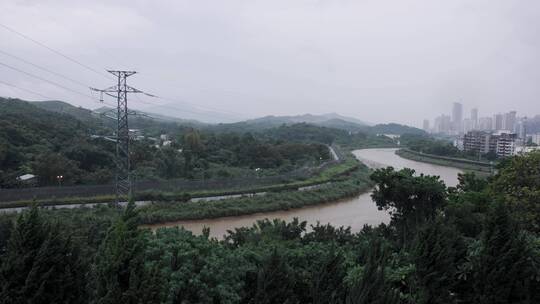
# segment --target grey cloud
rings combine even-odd
[[[4,0],[0,5],[0,22],[14,28],[97,69],[112,68],[136,69],[141,73],[129,80],[138,87],[177,101],[147,101],[179,108],[186,106],[183,102],[214,111],[233,112],[243,117],[279,114],[338,112],[373,122],[395,121],[419,126],[421,120],[450,110],[452,101],[460,101],[468,108],[479,107],[481,115],[514,109],[523,114],[540,113],[540,51],[540,1],[472,0],[446,1],[419,0],[397,1],[309,1],[261,0],[201,1],[20,1]],[[0,49],[20,56],[97,87],[107,86],[110,81],[81,68],[0,28]],[[0,67],[0,79],[57,98],[88,107],[100,106],[92,101]],[[38,98],[0,85],[0,95]],[[0,54],[0,60],[35,73],[40,72]],[[153,109],[133,99],[133,107]],[[72,86],[86,93],[85,88]],[[158,106],[155,111],[166,111]]]

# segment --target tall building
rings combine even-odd
[[[518,135],[518,139],[519,138],[524,142],[526,142],[527,138],[527,127],[526,129],[527,121],[527,117],[521,117],[516,124],[516,126],[515,130]]]
[[[434,132],[439,133],[446,133],[446,134],[450,133],[452,124],[451,125],[451,120],[450,116],[442,114],[441,116],[436,117],[434,124]]]
[[[478,110],[477,108],[473,108],[472,110],[471,108],[471,116],[470,118],[472,122],[474,130],[478,128]]]
[[[493,129],[493,119],[490,117],[483,117],[479,119],[478,124],[478,129],[484,131],[489,131]]]
[[[431,131],[430,130],[430,123],[428,119],[424,119],[423,124],[423,130],[427,132]]]
[[[512,112],[505,113],[503,117],[503,122],[502,129],[505,130],[512,132],[513,132],[515,127],[516,121],[516,111],[510,111]]]
[[[457,132],[461,132],[461,126],[463,118],[463,107],[461,103],[455,102],[454,104],[453,102],[452,115],[452,120],[453,130]]]
[[[503,114],[499,114],[501,113],[494,115],[493,122],[493,129],[496,130],[503,130]]]
[[[476,129],[474,121],[471,119],[467,118],[463,120],[462,125],[462,131],[465,133]]]

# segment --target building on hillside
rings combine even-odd
[[[463,151],[471,151],[482,154],[487,154],[490,150],[490,138],[491,134],[487,132],[481,131],[470,131],[463,135]]]
[[[502,132],[495,135],[492,135],[492,137],[495,137],[496,144],[496,148],[495,153],[500,157],[506,157],[514,155],[515,153],[517,134],[513,133]]]
[[[501,157],[507,157],[515,154],[516,142],[517,135],[515,133],[505,132],[501,132],[493,134],[485,131],[468,131],[463,137],[463,151],[471,151],[480,154],[485,154],[492,152]]]

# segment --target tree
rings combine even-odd
[[[369,249],[367,253],[366,262],[362,269],[361,275],[353,285],[346,299],[346,304],[395,304],[400,303],[399,298],[399,294],[390,284],[385,273],[385,269],[388,257],[388,249],[382,244],[380,240],[375,237],[369,241]]]
[[[74,246],[69,236],[64,234],[60,226],[49,222],[43,218],[35,205],[31,210],[20,215],[12,232],[5,255],[2,260],[0,271],[0,303],[85,303],[87,299],[85,290],[86,272],[85,264],[80,257],[78,248]]]
[[[153,301],[143,303],[159,303],[161,298],[155,297],[149,300],[148,295],[159,295],[160,291],[152,290],[152,284],[147,284],[153,275],[158,275],[148,271],[145,266],[145,242],[143,238],[142,233],[138,228],[137,214],[133,201],[130,201],[123,214],[111,227],[103,243],[100,247],[96,260],[96,303],[104,304],[123,303],[140,303],[144,299]]]
[[[336,247],[332,245],[327,252],[317,252],[320,257],[311,257],[309,262],[312,263],[311,267],[312,272],[309,278],[309,291],[310,297],[309,302],[314,304],[333,303],[344,302],[346,289],[344,286],[344,279],[346,275],[346,269],[344,261],[344,257],[341,252],[336,251]]]
[[[473,269],[474,302],[483,304],[512,303],[534,303],[533,296],[538,300],[538,282],[534,278],[533,268],[530,262],[531,253],[529,252],[526,240],[510,217],[506,206],[502,203],[496,203],[493,208],[487,220],[482,241],[482,247]]]
[[[294,292],[295,281],[294,280],[294,269],[288,264],[286,256],[279,252],[277,248],[273,249],[270,255],[266,256],[260,265],[255,276],[249,275],[246,282],[248,294],[247,299],[247,303],[268,304],[297,303],[298,300]]]
[[[415,171],[407,168],[396,172],[392,167],[382,169],[378,169],[371,175],[371,179],[376,183],[376,187],[371,196],[380,210],[389,210],[392,216],[392,222],[400,230],[404,243],[409,233],[414,230],[422,223],[429,219],[433,219],[439,210],[445,206],[446,202],[447,193],[445,185],[437,176],[426,176],[422,174],[414,177]]]
[[[49,152],[39,156],[33,164],[34,174],[38,175],[39,185],[57,185],[59,181],[57,177],[62,176],[62,181],[66,183],[73,183],[77,182],[80,174],[80,170],[75,162],[70,160],[61,154],[57,153]]]
[[[536,151],[523,155],[513,157],[502,163],[497,174],[490,186],[492,192],[501,197],[508,203],[512,211],[527,230],[540,233],[540,205],[537,200],[540,196],[540,152]]]
[[[477,177],[475,173],[471,172],[467,172],[465,173],[458,173],[458,184],[456,187],[459,191],[464,192],[480,192],[484,190],[488,186],[487,180]]]
[[[427,222],[418,233],[413,251],[413,260],[415,267],[415,279],[418,290],[416,295],[417,303],[449,304],[457,301],[454,288],[456,284],[456,275],[459,255],[463,255],[464,247],[461,246],[455,228],[444,222],[441,218],[434,221]]]

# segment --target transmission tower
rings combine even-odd
[[[130,175],[130,159],[129,148],[130,140],[128,120],[129,115],[136,114],[128,109],[128,93],[145,93],[127,85],[127,78],[137,72],[133,71],[106,70],[117,77],[117,84],[105,89],[89,88],[94,91],[100,92],[101,96],[100,101],[103,101],[103,93],[117,99],[117,108],[115,112],[111,110],[108,117],[114,118],[117,122],[116,136],[114,138],[116,142],[116,175],[115,177],[116,199],[117,204],[121,197],[127,196],[129,200],[132,194],[132,185]]]

